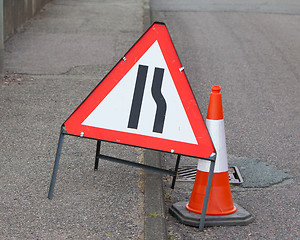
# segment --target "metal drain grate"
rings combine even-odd
[[[229,179],[229,183],[235,185],[239,185],[243,183],[244,181],[239,170],[236,166],[230,166],[232,167],[228,167]]]
[[[193,182],[195,179],[197,170],[197,166],[181,166],[183,167],[179,167],[178,170],[176,181],[181,182]],[[230,166],[232,167],[228,167],[229,181],[229,183],[235,185],[239,185],[244,182],[239,170],[236,166]]]
[[[183,167],[179,167],[178,169],[176,181],[182,181],[180,182],[186,181],[191,182],[195,180],[197,168],[196,166],[181,166]]]

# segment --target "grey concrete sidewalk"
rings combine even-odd
[[[96,141],[68,136],[65,137],[53,200],[46,199],[53,167],[60,126],[137,39],[143,32],[145,24],[144,6],[147,6],[147,1],[137,0],[109,1],[81,0],[54,0],[46,6],[43,12],[24,27],[21,31],[6,42],[4,57],[4,69],[5,75],[0,82],[0,122],[1,126],[0,171],[0,239],[145,239],[144,173],[142,170],[110,162],[100,161],[99,171],[93,171]],[[143,163],[144,152],[140,149],[108,143],[102,145],[101,153]]]

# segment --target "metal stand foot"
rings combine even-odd
[[[53,195],[54,188],[56,179],[56,177],[58,169],[59,163],[62,147],[64,136],[64,131],[62,126],[59,139],[58,146],[56,154],[56,158],[55,161],[52,175],[51,182],[49,190],[48,197],[50,199],[52,199]]]
[[[199,226],[199,230],[202,231],[204,227],[205,219],[207,208],[209,197],[211,186],[213,174],[215,163],[215,161],[211,161],[209,173],[207,183],[204,199],[202,210],[202,212]]]
[[[181,155],[179,155],[178,154],[176,163],[175,168],[175,175],[173,176],[171,188],[174,189],[177,176],[179,166]]]
[[[99,157],[98,157],[100,153],[101,143],[101,141],[99,140],[97,140],[97,146],[96,151],[95,162],[94,169],[95,171],[98,170],[99,161]]]

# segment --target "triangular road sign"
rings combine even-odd
[[[67,120],[64,124],[67,134],[147,148],[207,159],[214,154],[215,150],[190,87],[165,24],[155,22],[146,32],[98,85]]]

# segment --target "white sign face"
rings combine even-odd
[[[153,44],[120,81],[103,100],[81,124],[87,126],[112,130],[164,139],[193,144],[198,144],[173,80],[157,40]]]

